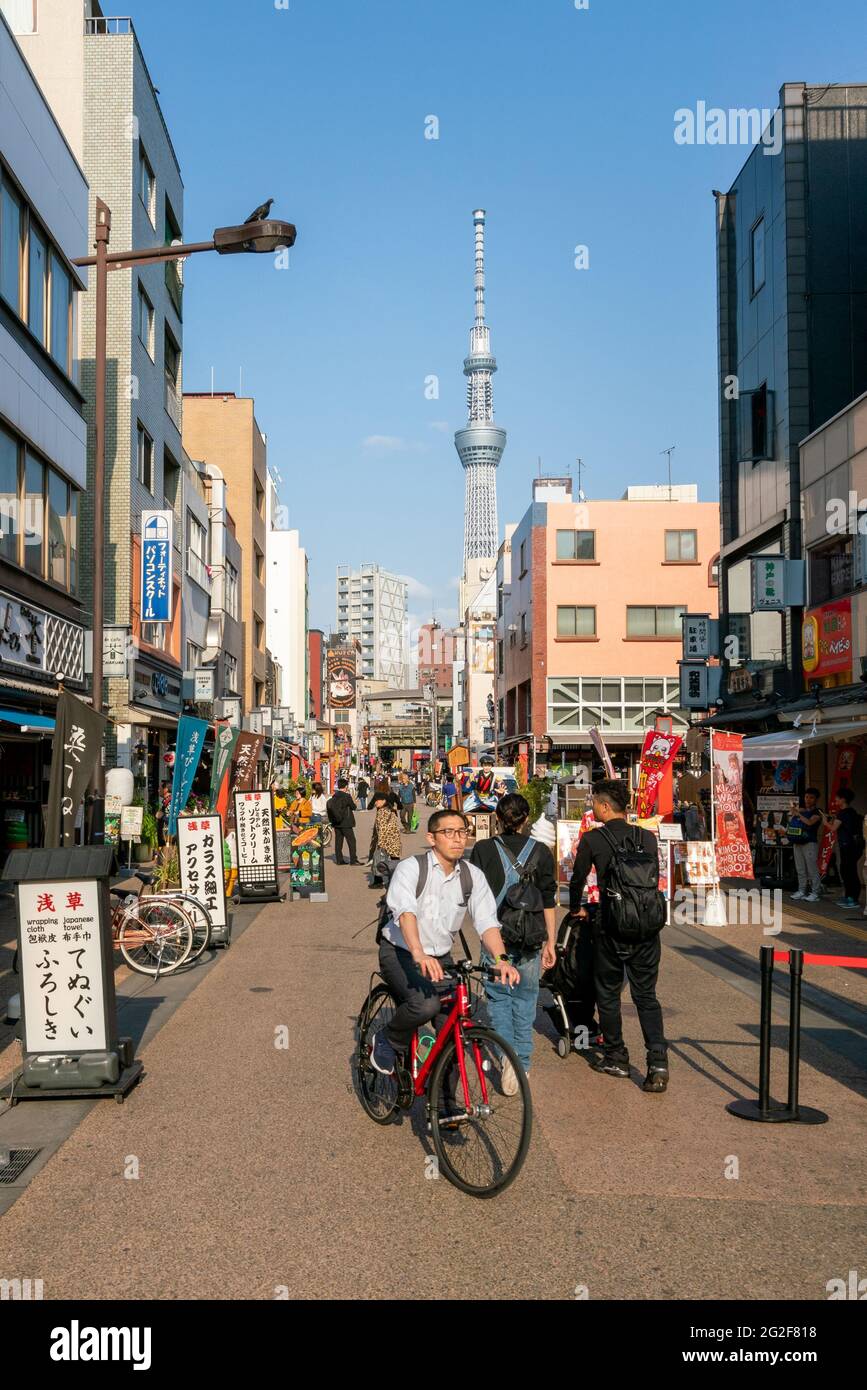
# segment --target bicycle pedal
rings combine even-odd
[[[410,1109],[414,1100],[414,1089],[410,1073],[400,1066],[396,1066],[394,1075],[397,1083],[397,1092],[396,1105],[402,1109]]]

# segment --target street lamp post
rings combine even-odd
[[[101,714],[103,709],[103,647],[105,570],[104,527],[107,318],[107,277],[109,271],[127,269],[133,266],[182,259],[192,254],[215,250],[218,254],[267,253],[295,245],[296,229],[292,224],[270,219],[215,230],[211,241],[109,252],[111,211],[102,199],[96,199],[95,255],[77,259],[72,263],[79,267],[96,266],[94,444],[92,646],[92,707]],[[99,758],[91,782],[92,803],[91,842],[101,843],[104,837],[104,766]]]

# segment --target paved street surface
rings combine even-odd
[[[810,970],[803,1050],[801,1101],[828,1111],[831,1123],[817,1128],[747,1124],[725,1113],[730,1098],[755,1095],[758,1061],[757,948],[764,941],[864,956],[867,940],[860,917],[847,934],[802,913],[775,940],[750,927],[666,929],[660,989],[672,1051],[670,1091],[665,1096],[645,1096],[637,1067],[629,1083],[598,1076],[579,1055],[560,1061],[542,1013],[532,1074],[535,1122],[529,1158],[514,1187],[492,1201],[475,1201],[425,1173],[428,1147],[419,1115],[382,1129],[367,1119],[352,1090],[353,1024],[376,960],[372,929],[353,939],[376,909],[363,869],[328,864],[328,905],[297,902],[240,911],[247,930],[207,968],[189,974],[178,1006],[140,1048],[147,1076],[122,1107],[106,1101],[80,1107],[81,1122],[0,1219],[0,1276],[43,1278],[46,1298],[350,1298],[397,1297],[573,1298],[582,1285],[592,1298],[825,1299],[827,1280],[867,1267],[863,1172],[867,1043],[857,972]],[[22,1145],[70,1105],[26,1103],[0,1116],[0,1143]],[[624,1015],[634,1063],[645,1061],[633,1008]],[[165,998],[178,982],[144,983],[138,999]],[[785,1040],[786,998],[779,995],[773,1040]],[[773,1091],[784,1098],[786,1062],[776,1052]],[[289,1027],[289,1049],[275,1048],[275,1029]],[[360,846],[366,847],[369,818],[361,816]],[[125,1178],[136,1158],[140,1177]]]

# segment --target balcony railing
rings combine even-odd
[[[85,18],[85,35],[107,35],[128,34],[133,32],[133,23],[131,17],[100,17]]]
[[[180,434],[182,430],[182,398],[171,378],[166,375],[165,380],[165,409]]]

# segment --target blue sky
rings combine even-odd
[[[299,228],[289,270],[278,271],[267,258],[194,258],[186,269],[184,382],[188,390],[227,389],[252,394],[293,527],[299,527],[310,558],[311,624],[331,627],[336,564],[374,561],[409,577],[412,613],[454,620],[462,550],[463,479],[451,435],[465,420],[463,364],[472,317],[473,208],[488,210],[488,317],[500,370],[495,380],[496,421],[509,432],[498,483],[500,526],[524,514],[539,456],[545,472],[569,471],[582,456],[588,497],[617,497],[629,483],[665,481],[664,447],[674,444],[673,479],[698,482],[702,501],[718,497],[713,189],[728,187],[748,153],[744,146],[676,145],[674,112],[695,105],[774,108],[783,81],[840,82],[867,80],[867,24],[862,0],[727,0],[592,0],[584,11],[571,0],[291,0],[279,10],[271,0],[134,0],[134,20],[185,177],[185,239],[202,240],[214,226],[242,220],[264,197]],[[589,247],[589,270],[575,270],[575,246]],[[425,399],[425,378],[439,377],[439,400]],[[425,118],[439,120],[439,140],[425,140]]]

